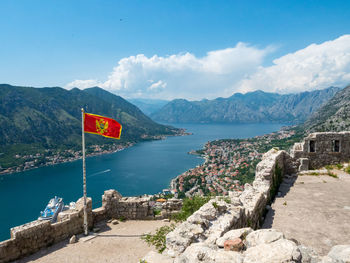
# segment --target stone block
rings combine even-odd
[[[309,159],[307,158],[300,158],[300,160],[299,158],[300,164],[298,168],[298,171],[305,171],[309,170]]]
[[[160,254],[156,252],[152,251],[151,251],[140,261],[141,263],[143,259],[145,261],[143,262],[152,263],[173,263],[174,260],[170,257],[164,254]]]
[[[231,230],[227,232],[221,237],[217,239],[216,244],[219,246],[217,247],[223,248],[224,246],[224,242],[227,240],[233,240],[237,238],[245,239],[246,236],[254,230],[250,228],[240,228],[242,229],[237,229]]]
[[[244,245],[243,241],[239,238],[234,238],[236,239],[230,239],[225,241],[224,244],[224,250],[227,251],[234,251],[238,252],[243,250],[244,249]]]
[[[289,240],[281,239],[271,243],[260,243],[260,245],[254,246],[247,249],[244,253],[244,263],[254,263],[258,262],[263,263],[270,263],[293,262],[300,262],[301,258],[301,254],[295,243]]]
[[[350,245],[339,245],[332,247],[332,249],[330,251],[327,256],[333,260],[335,262],[350,262]]]
[[[247,246],[247,247],[251,247],[256,246],[261,244],[265,244],[274,242],[280,239],[283,239],[284,237],[283,233],[280,232],[274,229],[263,229],[259,230],[252,232],[246,236],[245,242]]]

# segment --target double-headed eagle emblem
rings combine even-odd
[[[103,135],[106,131],[107,133],[108,127],[108,121],[103,119],[98,119],[100,120],[96,120],[96,129],[98,133]]]

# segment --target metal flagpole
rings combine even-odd
[[[88,230],[87,213],[87,203],[86,184],[86,173],[85,154],[85,142],[84,123],[84,110],[83,108],[81,109],[82,113],[82,147],[83,165],[83,188],[84,206],[83,210],[84,214],[84,221],[83,225],[84,229],[84,233],[87,237],[88,234]]]

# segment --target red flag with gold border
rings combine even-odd
[[[122,125],[115,120],[114,119],[98,115],[88,113],[84,113],[84,132],[101,135],[105,137],[117,139],[120,139],[122,129]]]

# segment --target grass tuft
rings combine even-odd
[[[327,170],[327,175],[334,178],[338,178],[338,176],[334,173],[329,170]]]
[[[184,199],[182,208],[180,212],[172,216],[172,220],[173,219],[178,222],[180,221],[184,221],[191,215],[196,211],[203,205],[208,202],[211,198],[210,196],[203,197],[197,196],[192,197],[194,198],[186,198]]]
[[[339,163],[337,164],[336,165],[336,166],[339,170],[343,168],[344,167],[343,164]]]
[[[347,173],[350,174],[350,165],[348,166],[343,170]]]
[[[331,165],[327,165],[324,167],[328,170],[332,170],[333,168],[333,166]]]
[[[313,172],[308,175],[318,176],[321,174],[317,172]]]
[[[154,245],[159,253],[162,253],[166,248],[166,236],[167,234],[175,229],[175,224],[171,224],[170,226],[163,226],[157,229],[155,234],[149,234],[151,233],[143,234],[141,237],[141,239],[145,241],[149,246]]]

